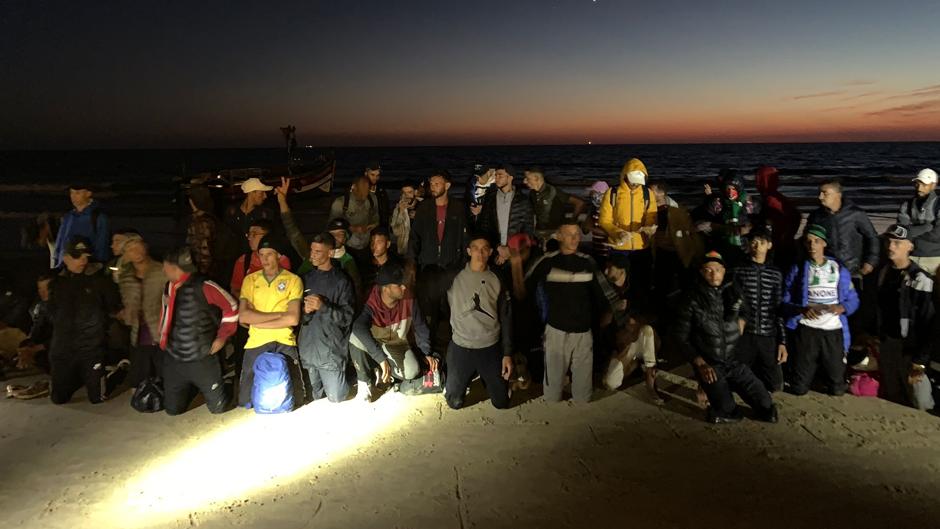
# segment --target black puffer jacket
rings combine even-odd
[[[734,359],[734,352],[740,336],[739,318],[748,319],[748,306],[739,289],[732,283],[727,283],[719,287],[711,287],[701,281],[687,294],[680,307],[675,329],[676,336],[684,353],[690,362],[700,355],[709,364],[721,364]]]
[[[102,270],[102,265],[98,263],[90,263],[83,274],[73,274],[65,269],[52,280],[48,310],[53,322],[53,332],[50,351],[50,358],[96,357],[103,354],[112,315],[121,308],[120,295],[117,286]]]
[[[746,300],[750,310],[746,322],[745,333],[766,337],[775,337],[780,345],[785,343],[784,322],[780,312],[782,300],[783,278],[781,271],[772,265],[760,264],[751,261],[746,264],[734,269],[732,275],[733,281]]]
[[[818,224],[826,228],[828,232],[827,254],[835,258],[853,274],[857,273],[863,264],[867,263],[877,267],[879,257],[880,243],[878,236],[867,214],[849,200],[844,200],[842,206],[838,212],[834,213],[823,207],[816,209],[808,218],[807,225]]]
[[[357,301],[353,284],[345,272],[334,261],[334,266],[327,272],[315,268],[304,276],[304,296],[315,295],[320,297],[322,304],[320,310],[302,315],[299,335],[299,351],[302,363],[307,367],[314,367],[342,372],[346,365],[348,339]]]

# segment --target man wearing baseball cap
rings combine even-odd
[[[859,307],[859,296],[853,285],[851,272],[837,260],[826,255],[826,251],[829,241],[829,231],[823,226],[811,223],[804,232],[807,258],[793,266],[785,278],[781,311],[786,319],[785,326],[792,332],[793,340],[789,361],[792,368],[792,377],[788,391],[796,395],[807,394],[820,364],[823,369],[829,393],[835,396],[843,395],[848,387],[845,381],[846,354],[852,342],[848,319]]]
[[[934,170],[927,168],[920,171],[913,180],[915,196],[902,204],[897,216],[898,225],[905,226],[909,231],[909,237],[915,246],[910,259],[917,263],[921,269],[933,275],[937,273],[940,262],[940,200],[935,191],[938,180],[938,175]]]
[[[273,210],[263,205],[267,198],[267,193],[274,188],[261,182],[258,178],[250,178],[240,185],[244,196],[241,204],[232,204],[226,211],[224,219],[226,225],[228,225],[234,234],[248,234],[249,230],[255,221],[263,219],[274,225],[276,217]],[[247,239],[242,245],[242,253],[247,253],[249,249]]]
[[[276,352],[285,355],[294,365],[298,376],[300,363],[296,337],[293,328],[300,323],[303,286],[301,279],[280,265],[281,249],[275,238],[269,234],[259,240],[258,251],[262,265],[262,269],[247,276],[243,282],[240,293],[239,322],[249,326],[248,337],[244,347],[244,354],[239,382],[239,406],[252,407],[251,397],[254,380],[254,362],[262,352]]]
[[[56,404],[66,404],[78,389],[84,385],[90,403],[99,403],[106,399],[110,389],[105,369],[105,347],[108,327],[111,319],[121,308],[120,294],[117,286],[104,271],[102,263],[90,263],[92,247],[89,239],[78,237],[72,239],[64,249],[63,261],[64,267],[51,283],[48,311],[54,324],[50,348],[51,382],[50,398]]]
[[[439,361],[436,356],[431,356],[430,333],[414,297],[406,290],[404,268],[396,263],[389,263],[378,270],[375,287],[371,291],[361,312],[352,325],[352,333],[349,339],[349,350],[357,375],[358,382],[357,399],[371,402],[376,384],[388,384],[395,380],[410,380],[420,377],[426,364],[431,372],[437,369]]]
[[[881,393],[890,400],[901,402],[909,401],[912,406],[921,410],[931,410],[934,406],[931,382],[928,375],[940,332],[932,296],[934,285],[933,278],[911,259],[911,254],[916,248],[907,227],[897,224],[888,228],[885,234],[888,261],[877,272],[877,335],[880,340]]]
[[[60,267],[63,263],[63,256],[66,252],[65,247],[76,237],[81,237],[86,239],[90,249],[90,257],[101,264],[107,262],[111,258],[110,243],[110,224],[108,216],[100,210],[100,206],[93,198],[93,185],[83,182],[74,182],[69,187],[69,197],[74,208],[63,216],[56,239],[54,247],[54,268]]]

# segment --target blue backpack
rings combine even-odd
[[[254,363],[254,381],[251,394],[252,406],[257,414],[273,414],[289,412],[293,410],[294,404],[293,387],[288,359],[284,355],[274,352],[264,352],[257,357]]]

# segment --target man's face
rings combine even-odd
[[[309,256],[311,264],[317,267],[323,266],[330,258],[331,253],[333,249],[328,245],[321,243],[313,242],[315,243],[311,243]]]
[[[749,240],[748,247],[751,257],[764,259],[772,247],[772,243],[761,237],[756,237]]]
[[[147,253],[145,244],[141,241],[134,241],[125,247],[123,255],[125,261],[132,263],[140,263],[144,261]]]
[[[262,205],[265,201],[268,194],[264,191],[260,190],[256,190],[247,194],[247,199],[249,203],[256,207]]]
[[[381,168],[375,169],[366,169],[364,173],[368,180],[371,186],[375,186],[378,182],[380,178]]]
[[[512,181],[512,176],[507,172],[503,169],[498,169],[495,174],[495,183],[498,188],[506,191],[511,183]]]
[[[266,272],[273,272],[279,268],[279,254],[276,250],[269,248],[264,248],[259,250],[259,254],[262,266]]]
[[[166,261],[163,261],[163,271],[165,275],[169,281],[174,282],[179,281],[182,275],[182,270],[177,266]]]
[[[819,261],[823,258],[827,244],[825,240],[812,234],[807,234],[805,243],[806,245],[807,252],[810,258],[815,261]]]
[[[908,259],[913,249],[913,243],[908,240],[893,239],[889,238],[887,245],[887,251],[889,259],[893,261],[904,260]]]
[[[580,231],[578,227],[574,225],[567,224],[561,226],[556,233],[556,237],[559,242],[559,246],[562,252],[568,254],[576,252],[580,243],[581,237]]]
[[[626,274],[624,269],[617,267],[612,264],[608,264],[604,272],[606,277],[611,283],[615,285],[620,286],[625,278]]]
[[[126,242],[127,236],[123,234],[114,234],[112,237],[111,246],[112,254],[115,256],[120,256],[122,255],[124,243]]]
[[[470,258],[471,263],[479,265],[487,263],[492,253],[492,249],[490,243],[485,239],[474,239],[470,244],[467,250],[467,253]]]
[[[63,261],[69,271],[74,274],[80,274],[84,272],[89,262],[89,258],[88,254],[83,254],[79,257],[74,257],[70,254],[66,253],[64,256]]]
[[[661,187],[650,187],[656,200],[656,204],[661,206],[666,204],[666,194]]]
[[[346,241],[346,231],[341,229],[337,229],[335,230],[330,230],[329,233],[334,237],[335,241],[335,248],[338,249],[343,247]]]
[[[39,297],[41,301],[48,301],[50,292],[49,287],[51,280],[47,279],[37,281],[37,292]]]
[[[432,197],[436,199],[445,195],[448,191],[450,187],[450,183],[442,176],[434,175],[429,180],[429,190]]]
[[[914,182],[914,186],[918,197],[923,198],[925,197],[935,189],[937,185],[936,183],[926,184],[918,180]]]
[[[528,188],[536,191],[540,190],[544,182],[544,176],[538,172],[526,171],[524,174],[524,183]]]
[[[92,198],[92,192],[86,189],[70,189],[69,192],[71,204],[77,209],[83,208],[89,204]]]
[[[373,257],[378,258],[386,255],[390,246],[390,240],[384,235],[375,235],[371,237],[370,246]]]
[[[713,261],[704,264],[701,269],[701,275],[709,286],[716,287],[721,286],[725,273],[725,267],[721,264]]]
[[[821,187],[818,197],[821,205],[827,209],[834,210],[841,208],[841,192],[833,186],[826,185]]]
[[[353,196],[360,200],[364,200],[367,198],[370,191],[370,187],[369,180],[364,178],[360,178],[355,181],[352,185],[351,190]]]
[[[405,291],[405,287],[402,285],[390,284],[382,287],[388,297],[394,301],[398,301],[404,298]]]

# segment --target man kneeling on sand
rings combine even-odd
[[[349,352],[356,370],[358,382],[357,399],[371,401],[377,384],[390,384],[394,380],[412,380],[422,375],[426,366],[431,373],[437,370],[439,361],[435,356],[431,356],[429,331],[415,299],[407,290],[403,268],[398,263],[391,263],[382,267],[378,272],[375,285],[370,293],[362,310],[354,322],[349,340]]]
[[[476,373],[482,378],[494,408],[508,408],[510,399],[508,383],[513,368],[511,334],[511,304],[508,288],[487,265],[493,251],[491,243],[485,235],[475,235],[470,237],[467,253],[471,260],[456,277],[446,296],[452,313],[450,320],[453,332],[448,352],[449,375],[446,382],[445,397],[448,405],[455,410],[462,406],[467,388]]]

